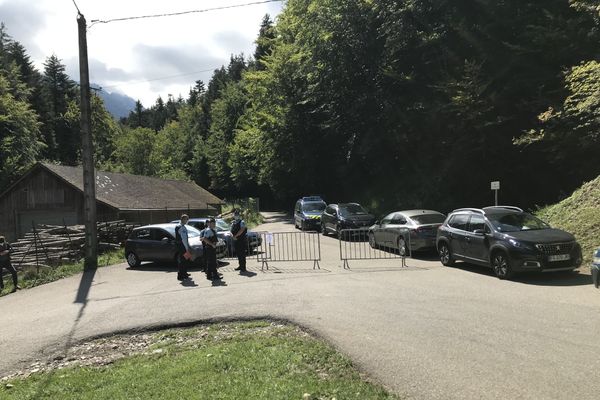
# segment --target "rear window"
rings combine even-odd
[[[468,222],[469,216],[468,214],[457,214],[452,217],[449,222],[449,226],[453,228],[466,231]]]
[[[412,216],[410,217],[417,225],[436,224],[442,224],[445,220],[445,216],[441,214],[421,214],[423,215]]]

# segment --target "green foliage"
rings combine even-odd
[[[595,179],[585,184],[574,192],[571,196],[556,204],[541,209],[536,213],[538,217],[547,222],[552,226],[558,228],[563,229],[574,234],[576,238],[582,247],[584,262],[583,268],[589,268],[594,250],[600,246],[600,208],[600,176]]]
[[[351,362],[326,343],[313,338],[294,328],[285,326],[272,326],[258,322],[241,324],[226,324],[180,331],[172,330],[155,334],[154,355],[137,355],[120,360],[109,366],[99,368],[85,367],[65,369],[55,373],[35,374],[26,379],[9,381],[14,386],[10,389],[0,388],[0,397],[8,399],[124,399],[129,398],[152,399],[204,399],[215,398],[224,399],[301,399],[307,392],[311,399],[396,399],[395,395],[376,385],[364,381]]]
[[[8,184],[34,162],[42,149],[44,144],[40,142],[40,124],[35,113],[23,99],[20,100],[13,95],[14,91],[4,73],[0,70],[0,189]]]
[[[116,148],[114,153],[115,165],[116,170],[133,174],[152,176],[156,174],[156,166],[151,163],[150,158],[154,148],[157,135],[152,129],[139,127],[134,129],[128,128],[124,129],[122,134],[115,140]]]

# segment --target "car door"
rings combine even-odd
[[[301,224],[301,202],[299,201],[297,201],[295,206],[294,213],[294,218],[296,226]]]
[[[470,215],[466,213],[454,215],[449,222],[449,235],[450,247],[451,251],[454,256],[463,257],[468,257],[466,248],[467,246],[466,236],[467,234],[468,224]]]
[[[375,228],[373,232],[374,233],[375,241],[377,245],[385,245],[386,240],[386,231],[394,216],[394,212],[384,217],[380,222]]]
[[[134,250],[140,261],[144,261],[151,260],[152,255],[152,251],[151,247],[152,243],[151,238],[151,229],[147,228],[137,230],[135,241]]]
[[[176,248],[175,241],[171,234],[164,230],[159,228],[153,228],[151,231],[153,260],[160,261],[171,261],[175,259],[176,252]]]
[[[466,235],[467,249],[467,257],[480,262],[487,262],[489,259],[489,240],[487,234],[491,232],[490,228],[487,225],[483,216],[484,215],[474,214],[470,218],[468,231]]]
[[[396,213],[386,231],[386,239],[390,246],[397,249],[398,242],[398,238],[405,229],[408,228],[408,220],[406,216],[400,213]]]

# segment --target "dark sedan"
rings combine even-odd
[[[375,222],[375,217],[368,212],[358,203],[343,203],[339,204],[332,204],[328,205],[323,213],[321,220],[322,230],[323,235],[327,235],[334,232],[340,239],[342,230],[350,230],[351,234],[365,235],[370,226]]]
[[[172,263],[176,263],[178,255],[175,240],[175,229],[178,224],[172,223],[164,224],[150,225],[137,228],[132,231],[125,244],[125,253],[126,259],[130,267],[135,268],[145,261]],[[199,266],[203,264],[203,247],[200,238],[200,231],[191,226],[188,226],[188,240],[191,247],[192,257],[191,263]],[[226,243],[220,238],[217,245],[217,258],[225,258],[227,251]]]
[[[591,269],[593,282],[596,288],[600,288],[600,248],[599,248],[594,251],[594,256]]]
[[[215,218],[217,236],[224,241],[227,247],[227,255],[230,257],[235,256],[235,248],[233,240],[233,236],[231,233],[231,226],[223,219]],[[262,239],[259,233],[248,230],[247,233],[248,249],[248,253],[251,254],[262,245]],[[199,218],[191,218],[187,224],[192,226],[200,231],[206,228],[210,217],[203,217]],[[179,219],[171,222],[174,223],[179,223]]]
[[[405,253],[408,251],[408,244],[410,241],[410,251],[418,251],[430,249],[435,249],[437,230],[444,223],[446,216],[436,211],[419,209],[415,210],[399,211],[391,213],[370,228],[369,233],[369,242],[372,248],[383,247],[381,248],[395,249]]]

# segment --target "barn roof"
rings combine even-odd
[[[120,173],[105,172],[96,170],[96,200],[120,210],[164,209],[166,206],[170,209],[209,209],[213,205],[223,204],[222,200],[201,187],[192,182],[165,179]],[[36,165],[45,169],[59,178],[65,181],[77,190],[83,192],[83,167],[75,167],[56,165],[48,163],[40,163]]]

